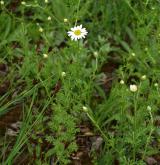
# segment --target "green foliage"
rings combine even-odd
[[[49,0],[47,2],[40,0],[28,0],[25,4],[15,1],[7,0],[0,4],[0,76],[0,121],[11,112],[18,105],[22,106],[19,119],[22,123],[19,131],[16,137],[12,138],[7,135],[0,135],[0,140],[6,143],[2,145],[0,142],[0,163],[5,165],[18,164],[17,162],[22,155],[27,155],[28,164],[45,165],[53,163],[62,165],[71,163],[71,155],[77,152],[80,146],[77,142],[77,136],[80,132],[79,125],[84,122],[89,122],[92,126],[92,130],[96,135],[103,137],[103,143],[98,149],[99,155],[95,149],[89,154],[94,156],[93,160],[94,164],[107,165],[118,163],[123,165],[140,165],[146,164],[147,157],[157,156],[159,149],[159,129],[158,125],[159,121],[160,91],[159,92],[160,62],[160,23],[159,19],[160,7],[159,9],[160,2],[153,0],[143,0],[139,1],[127,0]],[[66,35],[70,28],[81,24],[89,31],[85,40],[73,41]],[[139,89],[134,92],[130,90],[130,84],[135,84]],[[13,124],[8,121],[7,125]]]

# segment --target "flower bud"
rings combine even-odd
[[[50,15],[47,19],[50,21],[51,19]]]
[[[136,92],[138,89],[136,85],[134,84],[132,85],[130,85],[130,91],[132,92]]]
[[[134,51],[133,53],[130,54],[134,57],[135,55]]]
[[[43,32],[43,28],[41,26],[39,29],[39,32]]]
[[[152,107],[151,109],[151,106],[147,106],[147,110],[151,111]]]
[[[24,1],[21,2],[22,5],[26,5],[26,2]]]
[[[124,85],[122,84],[124,84],[124,80],[120,80],[120,84]]]
[[[97,58],[98,56],[98,52],[96,50],[94,53],[94,57]]]
[[[140,78],[143,80],[147,79],[146,78],[146,75],[144,75]]]
[[[66,75],[66,72],[62,72],[61,75],[63,77],[67,76]]]
[[[158,83],[155,83],[154,86],[157,87],[158,87]]]
[[[0,4],[3,5],[4,5],[4,1],[0,1]]]
[[[83,110],[84,112],[88,112],[88,108],[85,106],[83,106]]]
[[[68,21],[68,19],[66,18],[64,18],[64,23],[67,23]]]
[[[43,54],[44,59],[45,58],[48,58],[48,54]]]

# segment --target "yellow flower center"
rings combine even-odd
[[[76,30],[75,29],[74,34],[77,36],[81,35],[81,31],[80,30]]]

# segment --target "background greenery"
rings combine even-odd
[[[6,127],[1,128],[0,145],[0,161],[2,165],[23,164],[19,161],[24,153],[28,156],[28,164],[46,165],[55,162],[55,164],[69,164],[72,160],[70,156],[78,150],[79,145],[76,141],[79,132],[81,123],[85,123],[92,128],[93,135],[102,137],[103,141],[98,150],[94,149],[90,150],[89,153],[92,164],[109,165],[118,163],[124,165],[140,165],[147,164],[149,158],[158,163],[160,159],[158,159],[160,146],[160,131],[159,124],[160,114],[159,110],[160,102],[159,80],[160,74],[160,0],[136,0],[138,1],[127,0],[53,0],[44,1],[40,0],[35,1],[29,0],[25,4],[20,1],[7,0],[1,3],[0,8],[0,121],[20,106],[20,117],[16,120],[21,122],[21,126],[16,136],[12,137],[5,134]],[[76,42],[72,41],[67,35],[67,31],[74,26],[76,21],[78,25],[81,24],[87,29],[88,33],[86,39]],[[139,89],[135,92],[130,91],[129,86],[132,84],[136,84]],[[7,119],[5,125],[10,124]],[[5,124],[1,122],[1,127]],[[124,84],[119,82],[123,80]],[[51,20],[47,18],[51,16]],[[68,19],[67,23],[64,19]],[[44,54],[48,55],[46,58]]]

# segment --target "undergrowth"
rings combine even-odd
[[[125,0],[54,0],[18,1],[6,0],[8,1],[0,1],[0,132],[0,161],[2,165],[23,164],[40,165],[59,164],[63,165],[73,163],[74,156],[79,150],[81,146],[78,142],[79,136],[91,138],[102,137],[102,143],[98,145],[96,140],[91,142],[91,146],[85,146],[92,164],[99,165],[109,165],[113,164],[132,165],[140,165],[149,164],[148,160],[151,159],[155,164],[160,162],[159,155],[160,143],[160,132],[159,125],[160,115],[159,111],[160,101],[159,79],[160,75],[160,13],[160,0],[143,0],[139,1]],[[73,27],[82,24],[88,32],[87,38],[76,41],[73,41],[67,36],[67,32]],[[19,121],[20,125],[16,133],[10,132],[8,135],[7,131],[13,123]],[[92,134],[87,132],[83,136],[80,127],[83,124],[92,129]],[[95,149],[94,144],[100,146]]]

